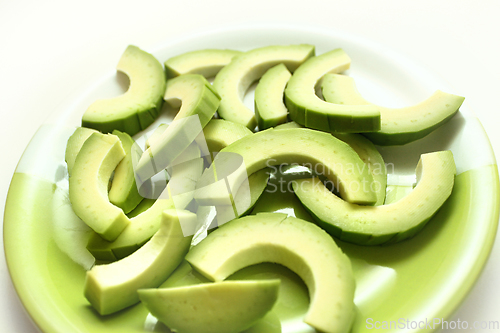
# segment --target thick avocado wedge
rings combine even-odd
[[[162,66],[155,57],[135,46],[129,45],[123,54],[117,66],[117,70],[124,73],[129,77],[130,83],[128,91],[124,94],[115,98],[98,100],[91,104],[84,114],[82,120],[82,126],[93,128],[105,133],[111,133],[114,129],[133,135],[146,128],[157,118],[163,102],[162,98],[165,92],[166,83],[164,71]]]
[[[451,194],[453,187],[456,170],[454,160],[451,151],[442,151],[421,155],[416,172],[418,180],[417,185],[407,196],[391,204],[371,207],[358,205],[346,202],[332,194],[317,179],[305,179],[296,181],[294,188],[295,193],[320,226],[332,235],[342,240],[362,245],[373,245],[401,241],[416,234],[439,209]]]
[[[76,158],[69,181],[69,196],[74,212],[91,228],[105,239],[111,241],[117,238],[118,236],[129,223],[129,220],[122,210],[109,202],[108,193],[108,183],[112,173],[120,162],[125,156],[125,152],[119,139],[117,136],[98,133],[92,133],[82,146]]]
[[[347,54],[341,49],[336,49],[323,54],[309,59],[296,70],[290,79],[285,90],[285,102],[289,112],[290,118],[296,122],[309,128],[330,132],[372,132],[380,129],[380,113],[377,107],[372,105],[346,105],[330,103],[322,100],[316,95],[315,88],[321,81],[322,77],[328,73],[339,73],[348,69],[351,61]]]
[[[284,103],[284,92],[286,85],[290,78],[291,74],[284,64],[279,64],[266,72],[259,81],[255,91],[255,114],[257,121],[259,130],[263,130],[287,122],[288,111]]]
[[[84,288],[84,295],[99,314],[104,315],[113,313],[139,302],[137,289],[158,287],[170,275],[181,262],[189,249],[192,236],[184,237],[180,223],[196,223],[196,215],[188,211],[172,210],[166,210],[163,214],[161,227],[147,243],[133,254],[114,263],[94,266],[91,270],[87,271]]]
[[[310,307],[303,321],[319,331],[337,333],[350,331],[354,316],[354,305],[353,301],[355,284],[350,261],[328,234],[312,223],[282,214],[262,213],[241,218],[227,223],[210,234],[189,252],[186,259],[196,270],[212,281],[221,281],[242,268],[264,262],[278,263],[290,269],[302,278],[308,288],[310,297]]]
[[[381,114],[381,127],[380,131],[369,133],[362,133],[374,143],[378,145],[402,145],[424,137],[453,117],[458,111],[464,100],[464,97],[446,93],[438,90],[430,97],[424,101],[412,106],[401,108],[389,108],[378,106],[377,107]],[[345,105],[374,105],[367,101],[361,96],[356,87],[353,78],[343,75],[328,74],[324,77],[322,85],[322,92],[326,101]]]
[[[115,130],[111,133],[115,135],[120,139],[123,148],[126,154],[125,156],[116,168],[110,190],[108,194],[110,202],[123,210],[126,214],[133,210],[144,198],[139,193],[136,185],[134,169],[133,170],[131,149],[135,141],[126,133]]]
[[[163,194],[148,208],[149,200],[144,203],[146,209],[130,219],[130,223],[113,242],[109,242],[100,237],[96,234],[92,235],[88,241],[87,248],[92,255],[97,259],[107,261],[114,261],[128,256],[139,248],[150,239],[159,228],[161,224],[162,216],[163,211],[167,209],[185,209],[188,204],[192,201],[196,184],[203,171],[203,160],[198,149],[195,145],[191,145],[179,158],[186,159],[185,156],[193,157],[193,155],[199,157],[182,163],[176,163],[172,168],[172,176]]]
[[[83,127],[78,127],[68,140],[65,152],[65,160],[67,164],[68,174],[71,176],[73,166],[75,162],[76,158],[84,143],[92,134],[98,132],[95,130]]]
[[[240,124],[231,121],[227,121],[222,119],[212,119],[203,130],[205,138],[208,148],[211,152],[218,152],[230,144],[246,136],[253,134],[248,128]]]
[[[227,120],[242,124],[252,130],[256,127],[257,123],[254,113],[244,105],[242,99],[252,83],[260,78],[269,68],[282,63],[292,72],[307,59],[314,55],[314,46],[310,45],[302,44],[300,45],[280,45],[263,47],[251,50],[233,58],[231,62],[220,71],[216,76],[214,82],[214,87],[221,97],[221,103],[218,110],[219,116]]]
[[[231,333],[240,332],[250,327],[269,312],[277,300],[280,283],[280,280],[264,280],[262,281],[227,281],[174,288],[146,289],[138,291],[139,297],[151,314],[167,325],[172,330],[179,333]]]
[[[150,147],[143,153],[135,169],[136,176],[141,184],[162,170],[167,168],[199,135],[214,115],[220,103],[220,98],[209,83],[203,76],[196,74],[184,74],[168,81],[165,96],[165,101],[175,107],[181,106],[172,123],[160,134],[153,141],[149,140]]]
[[[207,78],[213,77],[236,56],[242,53],[241,51],[226,49],[206,49],[202,50],[198,50],[184,53],[168,59],[164,64],[166,73],[168,78],[173,78],[183,74],[199,74]]]
[[[243,138],[224,148],[221,153],[231,154],[241,157],[241,161],[225,160],[226,156],[219,153],[214,160],[223,171],[215,173],[213,165],[204,172],[197,185],[195,199],[200,205],[225,204],[228,200],[228,189],[225,184],[227,179],[230,190],[235,193],[242,182],[246,179],[246,175],[250,175],[264,168],[282,164],[298,163],[307,166],[318,174],[321,174],[333,183],[344,200],[350,202],[370,205],[377,201],[376,195],[372,188],[373,178],[368,169],[355,151],[347,144],[335,138],[331,134],[304,128],[294,129],[268,129]],[[233,163],[244,163],[224,179],[214,179],[217,175],[234,168]],[[222,167],[227,166],[226,171]]]

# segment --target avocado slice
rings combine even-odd
[[[95,266],[86,273],[84,289],[84,295],[99,314],[104,315],[113,313],[139,302],[137,289],[157,287],[170,275],[181,262],[189,249],[192,237],[184,237],[181,227],[181,223],[186,224],[196,223],[196,215],[188,211],[176,210],[164,210],[160,228],[146,244],[134,253],[127,257],[113,263]]]
[[[242,99],[245,93],[253,82],[257,80],[270,68],[278,64],[283,63],[292,72],[307,59],[314,55],[314,46],[310,45],[303,44],[299,45],[279,45],[263,47],[251,50],[233,58],[231,62],[220,71],[216,76],[214,82],[214,87],[221,97],[221,103],[217,112],[221,118],[242,124],[252,130],[256,127],[257,123],[254,113],[244,105]]]
[[[208,148],[210,152],[218,152],[230,144],[246,136],[253,134],[248,128],[240,124],[231,121],[227,121],[222,119],[212,119],[203,130],[205,138]]]
[[[150,289],[143,289],[138,291],[139,297],[151,314],[167,325],[171,330],[181,333],[229,333],[240,332],[250,327],[269,312],[277,300],[280,283],[280,280],[258,280],[254,281],[227,281],[172,288]]]
[[[464,97],[446,93],[438,90],[434,94],[424,101],[412,106],[401,108],[389,108],[377,106],[381,114],[381,127],[380,131],[371,133],[362,133],[373,142],[378,145],[402,145],[424,137],[453,117],[458,111],[464,100]],[[324,78],[322,85],[322,92],[326,101],[345,105],[373,105],[364,99],[357,90],[353,78],[343,75],[327,74]]]
[[[108,183],[112,173],[120,162],[125,156],[125,152],[118,137],[114,135],[103,134],[97,132],[92,134],[85,141],[76,158],[69,181],[69,196],[74,212],[91,228],[105,239],[111,241],[117,238],[118,236],[129,223],[129,220],[122,210],[109,202],[108,195]]]
[[[117,66],[117,70],[126,74],[130,80],[130,85],[128,91],[124,94],[115,98],[98,100],[91,104],[84,114],[82,120],[82,126],[93,128],[105,133],[111,133],[114,129],[133,135],[146,128],[156,119],[159,114],[163,101],[162,97],[165,92],[166,82],[164,71],[162,66],[155,57],[133,45],[129,45],[123,54]]]
[[[67,164],[68,174],[71,176],[72,171],[77,155],[84,143],[93,133],[97,133],[97,131],[95,130],[83,127],[78,127],[70,137],[68,140],[65,152],[65,160]]]
[[[199,50],[187,52],[170,58],[164,63],[167,76],[167,78],[173,78],[185,74],[199,74],[207,78],[213,77],[236,56],[241,54],[241,51],[226,49],[205,49],[203,50]]]
[[[294,192],[319,225],[332,235],[342,240],[362,245],[374,245],[389,242],[397,242],[413,236],[424,227],[429,220],[445,202],[452,192],[456,170],[452,151],[441,151],[421,155],[416,171],[418,181],[416,187],[405,197],[391,204],[371,207],[358,205],[346,202],[332,194],[317,179],[302,179],[294,183]]]
[[[220,98],[209,83],[203,76],[196,74],[184,74],[168,81],[165,96],[165,100],[174,107],[181,107],[171,124],[160,134],[153,141],[149,140],[150,147],[146,149],[139,160],[135,170],[139,183],[142,183],[149,179],[161,170],[166,169],[199,135],[214,115],[220,103]],[[203,152],[204,155],[209,152]]]
[[[291,74],[283,63],[271,68],[263,75],[258,84],[255,91],[255,114],[259,129],[262,130],[287,122],[288,111],[284,103],[284,92],[286,85],[290,78]]]
[[[310,307],[303,321],[322,332],[348,332],[352,324],[354,316],[354,294],[355,284],[350,261],[328,234],[312,223],[299,219],[276,213],[262,213],[244,217],[227,223],[210,234],[187,254],[186,259],[196,270],[212,281],[221,281],[242,268],[264,262],[278,263],[290,269],[302,278],[308,288],[310,297]]]
[[[234,194],[246,176],[264,168],[282,164],[298,163],[309,166],[313,169],[321,169],[321,173],[334,184],[343,198],[349,202],[364,204],[374,204],[377,200],[375,192],[370,188],[373,182],[373,178],[368,169],[355,151],[347,144],[335,138],[331,134],[304,128],[297,128],[293,129],[268,129],[243,138],[224,148],[220,153],[233,154],[241,157],[242,161],[235,161],[242,164],[225,179],[213,179],[222,174],[233,167],[234,161],[219,153],[213,161],[219,163],[217,169],[223,169],[215,173],[213,164],[204,172],[197,185],[195,200],[201,205],[219,204],[223,205],[228,202],[228,190],[226,186],[227,179],[230,191]],[[227,164],[227,170],[223,170]]]
[[[341,49],[336,49],[323,54],[309,59],[297,69],[290,79],[285,90],[285,102],[290,114],[290,118],[296,122],[309,128],[330,132],[372,132],[380,129],[380,113],[377,107],[373,105],[346,105],[330,103],[323,101],[316,95],[315,87],[320,84],[323,76],[328,73],[339,73],[348,69],[351,61],[347,54]]]

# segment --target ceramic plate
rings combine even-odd
[[[378,322],[393,322],[398,325],[394,331],[427,332],[433,328],[418,323],[448,317],[464,298],[477,278],[491,249],[499,216],[499,188],[497,167],[490,144],[480,123],[465,103],[457,116],[427,137],[405,146],[379,148],[386,161],[394,166],[390,171],[393,175],[413,176],[420,153],[449,149],[454,153],[458,173],[453,194],[440,211],[416,237],[396,245],[372,247],[364,247],[338,242],[352,260],[357,286],[355,297],[357,312],[353,332],[369,331]],[[13,177],[6,205],[4,225],[4,241],[8,267],[16,289],[25,307],[39,328],[45,332],[133,332],[166,331],[166,327],[156,322],[141,304],[104,318],[96,314],[83,296],[83,284],[86,271],[94,262],[85,249],[85,240],[89,233],[88,229],[72,212],[67,195],[67,172],[63,157],[66,141],[80,121],[83,111],[97,98],[111,97],[121,93],[127,85],[123,78],[111,70],[92,86],[80,91],[42,126],[26,149]],[[150,51],[162,62],[172,56],[191,50],[209,48],[227,48],[246,50],[265,45],[307,43],[316,45],[317,55],[340,46],[352,57],[352,67],[347,73],[355,78],[361,93],[369,100],[378,104],[393,107],[410,105],[425,99],[438,89],[453,93],[453,89],[444,81],[423,68],[379,45],[334,31],[292,26],[243,26],[207,32],[163,43]],[[308,304],[301,281],[288,272],[274,268],[274,274],[286,277],[288,287],[280,295],[281,308],[292,309],[294,300],[303,305],[285,315],[285,310],[279,313],[282,332],[314,332],[300,321]],[[249,270],[241,276],[250,277],[254,272]]]

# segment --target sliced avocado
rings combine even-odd
[[[405,197],[413,190],[413,186],[403,185],[387,185],[386,192],[385,204],[389,204],[394,203]]]
[[[139,193],[136,184],[134,171],[132,163],[131,148],[135,141],[126,133],[115,130],[111,132],[119,138],[126,155],[118,165],[115,170],[115,171],[111,187],[108,194],[110,202],[120,208],[126,213],[128,213],[134,209],[144,198]]]
[[[148,138],[146,139],[145,144],[145,148],[147,149],[151,147],[158,139],[161,135],[167,129],[168,125],[169,124],[163,123],[162,123],[158,125],[158,126]]]
[[[308,179],[298,180],[294,185],[295,193],[320,226],[332,235],[342,240],[362,245],[374,245],[389,242],[397,242],[413,236],[424,227],[429,220],[443,204],[452,192],[456,170],[454,160],[451,151],[442,151],[421,155],[416,172],[418,181],[416,188],[405,197],[392,204],[377,206],[362,206],[346,202],[332,194],[317,179]]]
[[[115,129],[133,135],[146,128],[157,118],[163,102],[162,98],[165,92],[165,75],[162,66],[155,57],[135,46],[129,45],[123,54],[117,66],[117,70],[126,74],[130,80],[130,85],[128,91],[124,94],[115,98],[98,100],[91,104],[84,114],[82,120],[82,126],[96,129],[102,132],[109,133]]]
[[[220,98],[209,83],[203,76],[196,74],[184,74],[168,81],[165,95],[165,99],[170,105],[178,107],[180,102],[180,109],[175,117],[173,122],[158,136],[154,139],[153,143],[149,140],[150,147],[143,153],[136,167],[136,176],[141,184],[162,170],[167,168],[198,136],[214,115],[220,102]]]
[[[284,123],[276,126],[275,129],[281,129],[298,128],[304,128],[304,126],[297,123],[293,121],[289,121],[291,122]]]
[[[67,164],[68,174],[71,176],[73,166],[77,155],[84,143],[92,134],[98,132],[95,130],[83,127],[78,127],[68,140],[65,152],[65,160]]]
[[[69,196],[74,212],[91,228],[105,239],[111,241],[117,238],[118,236],[129,223],[129,220],[122,210],[109,202],[108,195],[108,183],[112,173],[116,167],[125,156],[125,152],[118,137],[114,135],[106,135],[99,133],[92,133],[84,143],[77,156],[72,171],[72,175],[69,180]]]
[[[218,110],[219,116],[227,120],[242,124],[252,130],[256,127],[257,123],[254,113],[244,105],[242,99],[245,93],[253,82],[257,80],[270,68],[278,64],[283,63],[292,72],[307,59],[314,55],[314,46],[310,45],[303,44],[299,45],[280,45],[263,47],[251,50],[233,58],[231,62],[226,66],[215,76],[214,87],[221,97],[221,103]]]
[[[278,263],[292,270],[303,279],[309,291],[310,299],[310,307],[303,321],[321,332],[348,332],[352,324],[354,316],[354,294],[355,284],[350,261],[328,234],[312,223],[299,219],[276,213],[263,213],[247,216],[227,223],[210,234],[187,254],[186,259],[196,270],[212,281],[221,281],[242,268],[264,262]]]
[[[276,302],[280,284],[280,280],[255,281],[228,281],[173,288],[151,289],[143,289],[138,291],[139,297],[151,314],[167,325],[171,330],[181,333],[234,333],[247,329],[268,313]]]
[[[242,53],[241,51],[226,49],[205,49],[203,50],[198,50],[184,53],[170,58],[164,63],[166,72],[168,78],[173,78],[180,75],[187,74],[199,74],[207,78],[213,77],[236,56]]]
[[[230,144],[244,137],[252,134],[252,132],[246,127],[240,124],[231,121],[227,121],[222,119],[212,119],[203,130],[205,138],[208,148],[211,152],[218,152]]]
[[[334,184],[343,198],[349,202],[365,204],[374,204],[377,200],[375,192],[370,188],[373,182],[373,178],[368,169],[355,151],[347,144],[327,133],[303,128],[294,129],[265,130],[243,138],[224,148],[221,152],[234,154],[237,156],[241,156],[244,168],[240,167],[225,179],[214,181],[214,176],[222,172],[215,173],[213,165],[204,172],[197,185],[195,199],[200,205],[223,204],[227,202],[228,191],[226,185],[226,179],[232,191],[236,191],[246,176],[264,168],[282,164],[300,163],[314,169],[321,169],[321,173]],[[227,165],[229,170],[233,161],[226,162],[225,156],[218,154],[213,163],[220,162],[218,167]]]
[[[430,97],[426,100],[413,106],[401,108],[389,108],[377,106],[381,114],[381,127],[380,131],[371,133],[362,133],[373,142],[378,145],[402,145],[424,137],[437,128],[446,122],[457,113],[464,100],[464,97],[446,93],[438,90]],[[326,101],[345,105],[374,105],[367,101],[361,96],[356,87],[353,79],[350,76],[329,74],[324,77],[322,88],[322,92]]]
[[[155,202],[157,200],[153,199],[144,198],[132,211],[126,214],[129,218],[131,218],[135,217],[149,209]]]
[[[258,84],[255,91],[255,114],[259,129],[261,130],[276,126],[283,123],[287,122],[288,111],[284,103],[284,92],[286,85],[290,78],[291,74],[283,63],[276,66],[270,69],[263,75]]]
[[[113,313],[132,305],[140,301],[136,290],[144,288],[151,288],[159,286],[175,269],[181,262],[189,249],[192,236],[184,237],[181,228],[181,223],[196,223],[196,215],[187,211],[173,210],[164,211],[160,229],[155,234],[144,246],[129,256],[111,264],[97,265],[87,272],[84,287],[84,295],[99,314],[104,315]]]
[[[315,92],[315,87],[320,84],[323,76],[328,73],[339,73],[348,69],[351,61],[345,52],[341,49],[336,49],[323,54],[309,59],[297,69],[289,81],[285,90],[285,102],[290,114],[291,119],[300,124],[310,128],[331,132],[361,132],[376,131],[380,129],[380,113],[377,107],[372,105],[344,105],[325,102],[318,97]]]

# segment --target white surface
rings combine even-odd
[[[247,22],[275,22],[308,24],[340,30],[379,42],[417,61],[446,79],[465,100],[482,122],[494,147],[496,155],[500,157],[500,133],[496,127],[500,124],[500,107],[493,100],[500,90],[500,45],[498,41],[500,2],[496,0],[470,1],[432,0],[410,1],[392,0],[374,1],[368,0],[334,1],[291,1],[287,3],[271,0],[253,0],[250,4],[237,6],[237,2],[213,0],[209,2],[181,1],[174,3],[159,1],[125,2],[91,0],[74,4],[62,1],[37,2],[33,1],[0,2],[0,111],[3,117],[1,124],[2,156],[0,192],[0,204],[2,213],[8,186],[17,162],[35,131],[53,109],[71,94],[94,82],[104,73],[115,67],[117,58],[129,43],[147,49],[164,40],[204,29]],[[450,320],[485,321],[500,321],[500,240],[497,241],[490,259],[480,279],[464,303]],[[0,263],[0,332],[36,332],[14,293],[2,254]]]

